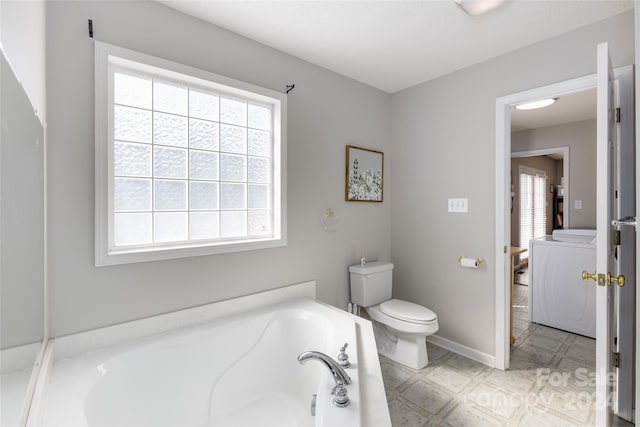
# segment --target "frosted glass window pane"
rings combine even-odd
[[[187,118],[170,114],[154,113],[154,144],[167,145],[183,147],[187,147],[188,137],[187,122]]]
[[[154,110],[186,116],[188,111],[188,106],[187,102],[188,98],[188,93],[187,88],[171,84],[154,81],[154,92],[153,96]]]
[[[246,157],[242,156],[234,155],[220,154],[220,180],[227,181],[246,181]]]
[[[218,180],[218,153],[191,150],[190,153],[189,174],[191,179],[195,179]]]
[[[189,116],[208,120],[219,121],[219,96],[208,94],[190,89],[189,96]]]
[[[259,185],[253,184],[248,186],[248,209],[270,209],[270,187],[267,185]]]
[[[178,181],[154,180],[154,206],[155,210],[187,210],[187,181]]]
[[[140,245],[152,243],[152,213],[116,213],[114,216],[114,246]]]
[[[187,178],[187,150],[185,149],[170,148],[166,147],[154,147],[154,176],[161,178]]]
[[[190,119],[189,122],[189,138],[190,148],[202,149],[215,151],[219,150],[219,125],[216,123],[202,120]]]
[[[151,177],[151,146],[146,144],[130,143],[116,141],[114,145],[114,174],[118,176],[130,176]]]
[[[240,184],[220,183],[220,203],[221,209],[246,209],[246,184]]]
[[[271,163],[270,159],[266,158],[252,157],[248,157],[248,182],[269,183],[271,180]]]
[[[127,211],[151,211],[151,179],[143,179],[115,178],[114,183],[114,209],[116,212]]]
[[[255,128],[269,131],[271,128],[271,110],[265,107],[249,104],[248,107],[248,127]]]
[[[152,117],[150,111],[116,105],[114,108],[114,139],[127,141],[151,143],[152,125]]]
[[[154,242],[167,242],[184,241],[188,240],[188,214],[185,212],[170,212],[166,213],[154,213]]]
[[[220,127],[220,151],[232,153],[243,154],[247,153],[247,129],[239,127],[222,124]]]
[[[189,208],[195,210],[202,210],[207,209],[209,210],[218,208],[218,183],[208,182],[204,182],[190,181]]]
[[[271,157],[271,134],[272,133],[250,129],[248,131],[248,154],[267,157]]]
[[[221,237],[229,237],[246,236],[247,232],[247,219],[246,212],[242,211],[230,211],[226,212],[220,212],[220,233]]]
[[[243,101],[240,101],[228,98],[220,97],[220,121],[226,123],[242,126],[246,126],[247,122],[247,103]]]
[[[220,237],[219,222],[219,212],[192,212],[190,215],[190,238],[195,240],[200,239],[212,239]]]
[[[272,231],[270,211],[248,211],[248,235],[266,235],[271,234]]]
[[[147,109],[151,109],[152,105],[152,79],[124,74],[116,72],[114,75],[114,103]]]

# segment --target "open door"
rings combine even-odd
[[[617,220],[613,221],[614,229],[614,256],[617,266],[617,274],[626,278],[624,286],[614,286],[614,307],[616,323],[614,330],[614,368],[617,372],[615,379],[615,388],[616,404],[613,409],[617,416],[629,422],[633,422],[635,395],[635,362],[634,351],[635,347],[636,273],[636,178],[636,162],[634,120],[635,116],[634,93],[634,70],[632,65],[615,70],[616,84],[616,109],[621,112],[616,114],[617,136],[615,169],[616,189],[616,201],[614,211]]]
[[[612,353],[612,313],[612,292],[611,283],[618,283],[618,278],[610,274],[615,267],[613,237],[612,231],[614,182],[613,178],[614,142],[614,78],[607,42],[597,46],[597,163],[596,167],[597,177],[597,211],[596,272],[583,272],[583,277],[592,279],[597,282],[596,301],[596,391],[596,426],[609,426],[610,416],[612,412],[612,380],[613,376]]]

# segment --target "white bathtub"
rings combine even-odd
[[[366,419],[371,418],[374,425],[390,425],[386,402],[379,399],[384,395],[379,366],[372,366],[372,357],[361,354],[362,340],[357,333],[359,319],[309,299],[298,299],[225,317],[199,326],[184,328],[70,357],[58,355],[46,374],[38,403],[30,420],[33,425],[132,426],[343,426],[373,425]],[[296,359],[299,354],[309,350],[321,351],[335,358],[344,342],[349,342],[348,353],[353,365],[347,372],[354,382],[347,387],[352,404],[345,408],[334,407],[330,393],[334,383],[326,367],[314,361],[301,366]],[[317,394],[316,416],[311,416],[311,402],[313,394]],[[363,408],[369,406],[374,411],[363,414]],[[364,394],[361,377],[367,382]],[[363,376],[361,371],[364,365],[369,366]],[[56,353],[54,340],[50,353]],[[369,403],[361,401],[365,395]]]

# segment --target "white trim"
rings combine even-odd
[[[547,177],[546,171],[527,166],[523,165],[519,165],[518,170],[519,168],[519,174],[525,173],[531,175],[538,176]]]
[[[511,170],[511,121],[510,108],[517,104],[533,100],[559,96],[596,87],[596,74],[590,75],[521,92],[497,98],[496,103],[496,219],[496,335],[496,353],[495,360],[496,368],[503,370],[509,368],[510,354],[510,338],[509,333],[510,309],[509,282],[510,274],[508,266],[510,265],[510,231],[511,223],[507,208],[510,198],[510,179],[506,180]]]
[[[49,383],[54,363],[54,340],[52,339],[42,345],[42,361],[35,382],[34,389],[27,415],[26,421],[23,425],[27,427],[37,427],[42,425],[42,413],[39,409],[42,405],[45,387]]]
[[[476,361],[493,368],[496,361],[495,357],[472,348],[458,343],[454,341],[435,335],[433,335],[427,338],[427,342],[434,344],[445,349],[461,355],[470,359]]]
[[[22,399],[22,403],[19,412],[18,425],[23,426],[27,419],[36,384],[44,354],[45,345],[42,341],[1,350],[0,351],[0,376],[13,374],[28,375],[29,379]]]
[[[634,128],[636,132],[635,138],[636,166],[636,219],[640,214],[640,131],[637,130],[640,123],[640,83],[640,47],[640,1],[634,0],[634,7],[635,39],[635,124]],[[636,284],[636,292],[635,299],[636,304],[635,353],[635,396],[634,423],[638,425],[638,413],[640,410],[640,293]],[[640,253],[640,228],[636,226],[636,260]],[[640,280],[640,262],[636,261],[636,283]]]
[[[21,425],[26,425],[33,400],[36,395],[36,390],[38,385],[38,381],[43,364],[46,362],[46,350],[48,342],[48,339],[44,339],[39,345],[39,349],[30,378],[25,397],[25,401],[21,417]]]
[[[612,138],[614,129],[611,114],[613,96],[613,76],[608,43],[602,43],[597,45],[597,106],[596,183],[596,271],[599,275],[610,271],[610,240],[612,232],[610,222],[612,218],[613,208],[608,196],[613,188],[613,155]],[[612,384],[609,378],[612,369],[611,360],[611,309],[610,302],[612,294],[610,286],[596,286],[596,359],[595,370],[596,374],[595,391],[596,396],[611,396],[610,392]],[[614,402],[607,398],[595,400],[595,425],[605,427],[610,425],[609,416]]]
[[[95,40],[95,247],[95,265],[100,266],[198,256],[287,246],[287,164],[286,160],[287,144],[287,98],[285,94],[171,61],[100,42]],[[160,74],[170,79],[178,76],[189,85],[217,90],[224,94],[241,97],[270,105],[273,110],[273,137],[275,142],[273,156],[273,235],[266,237],[251,237],[235,240],[191,241],[162,245],[156,244],[134,248],[115,249],[110,246],[111,215],[109,211],[110,179],[110,137],[109,91],[110,63],[137,69],[141,72]]]

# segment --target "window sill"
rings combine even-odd
[[[197,246],[196,245],[140,248],[125,250],[111,251],[107,253],[100,253],[99,248],[96,248],[96,256],[95,263],[96,267],[110,266],[115,265],[182,258],[220,254],[280,247],[286,246],[287,242],[285,238],[270,238],[266,239],[246,240],[232,243],[224,242],[217,244],[209,243]]]

